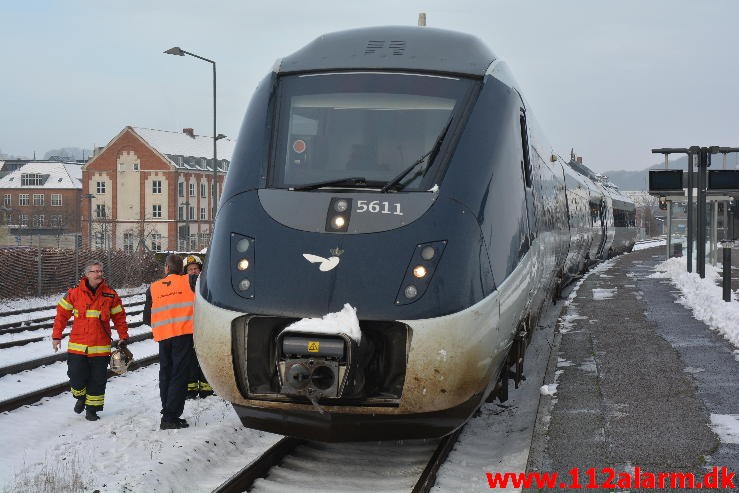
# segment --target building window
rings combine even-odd
[[[206,196],[206,186],[205,182],[201,182],[200,185],[200,197],[205,198]]]
[[[105,194],[106,192],[106,183],[104,182],[96,182],[96,193],[99,194]]]
[[[194,220],[195,218],[195,210],[194,206],[190,206],[189,209],[189,218],[190,220]]]
[[[200,209],[200,220],[203,221],[207,219],[206,214],[206,208],[202,207]]]
[[[26,214],[20,214],[19,217],[19,221],[21,226],[27,226],[28,224],[28,215]]]
[[[3,202],[4,206],[8,207],[11,206],[11,194],[4,194],[4,198]]]
[[[106,208],[104,204],[97,204],[96,207],[96,217],[99,218],[105,218],[106,216]]]
[[[162,192],[162,184],[161,180],[156,180],[152,181],[152,193],[155,194],[161,194]]]
[[[62,195],[60,194],[51,194],[51,205],[54,206],[62,206]]]
[[[21,186],[41,186],[43,183],[43,175],[34,173],[21,173]]]
[[[42,228],[43,227],[45,222],[45,218],[43,214],[39,214],[41,215],[34,215],[32,221],[33,219],[33,223],[34,227]]]
[[[133,242],[134,244],[134,234],[131,232],[125,232],[123,235],[123,248],[124,252],[131,253],[134,251]]]
[[[189,183],[189,195],[190,197],[194,197],[196,195],[195,188],[195,183]]]
[[[126,171],[126,164],[124,163],[119,163],[118,168],[120,173]]]
[[[53,227],[58,228],[62,228],[63,226],[63,217],[60,215],[52,215],[50,218],[50,225]]]
[[[19,206],[25,206],[29,205],[29,199],[30,195],[28,194],[19,194]]]
[[[151,236],[151,250],[153,251],[157,251],[157,252],[162,250],[162,245],[161,241],[162,239],[162,235],[157,233],[153,233]]]
[[[180,220],[184,220],[184,208],[183,206],[179,206],[178,209],[178,219]]]
[[[44,195],[42,194],[33,194],[33,205],[36,206],[43,206],[44,204]]]
[[[140,167],[139,163],[137,162],[135,163],[133,163],[133,170],[135,171],[139,171]]]
[[[157,204],[158,205],[152,205],[152,217],[155,218],[161,218],[162,216],[162,206]]]
[[[184,197],[184,182],[179,182],[178,185],[178,196],[180,197]]]

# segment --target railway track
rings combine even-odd
[[[69,381],[67,381],[31,392],[0,401],[0,413],[11,411],[20,407],[33,404],[44,398],[58,395],[70,389]],[[130,371],[148,366],[159,361],[159,355],[152,355],[133,361],[129,367]],[[116,375],[111,370],[108,370],[108,379]]]
[[[4,311],[0,312],[0,319],[4,317],[23,314],[49,310],[53,310],[56,308],[56,304],[49,306],[44,306],[27,308],[14,310]],[[127,295],[121,297],[124,306],[128,306],[127,300],[145,294],[145,290],[140,292]]]
[[[67,358],[67,352],[65,351],[35,359],[1,367],[0,368],[0,378],[6,375],[18,373],[24,371],[33,369],[60,361],[65,361]],[[132,336],[128,339],[130,343],[138,342],[152,338],[152,332],[147,332],[145,333]],[[129,328],[134,328],[143,325],[143,322],[134,322],[129,324]],[[39,340],[43,340],[42,336]]]
[[[31,319],[13,321],[0,324],[0,334],[16,333],[29,330],[35,330],[49,328],[53,327],[53,322],[56,315],[48,315]],[[139,302],[126,305],[126,315],[135,315],[143,313],[143,309],[135,311],[129,311],[128,307],[136,307],[143,306],[144,302]]]
[[[288,437],[282,439],[254,461],[217,488],[214,493],[298,491],[347,492],[378,491],[424,493],[430,491],[434,485],[439,468],[446,459],[462,429],[438,440],[414,440],[393,442],[327,443],[306,441]]]

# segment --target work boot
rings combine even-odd
[[[199,382],[199,391],[198,393],[200,398],[205,398],[209,396],[214,394],[214,392],[211,386],[206,382]]]
[[[74,407],[74,412],[78,414],[81,414],[85,407],[85,397],[84,397],[76,399]]]
[[[186,399],[196,399],[198,396],[198,392],[199,386],[198,382],[192,382],[187,385]]]
[[[101,418],[97,415],[97,411],[89,409],[87,409],[85,418],[89,421],[95,421],[100,419]]]
[[[161,430],[177,429],[186,428],[190,426],[184,419],[178,418],[173,419],[168,419],[162,418],[160,425]]]

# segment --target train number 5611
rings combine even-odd
[[[403,215],[400,203],[390,203],[386,201],[376,201],[358,200],[356,203],[356,212],[359,213],[367,212],[372,213],[386,214]]]

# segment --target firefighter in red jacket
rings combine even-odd
[[[92,421],[100,419],[97,413],[103,409],[105,389],[107,381],[107,368],[110,360],[112,340],[110,322],[112,321],[119,337],[118,347],[125,347],[128,336],[128,329],[125,311],[118,293],[109,287],[103,278],[103,267],[101,262],[93,260],[85,265],[84,276],[76,287],[70,288],[58,303],[52,334],[52,346],[55,352],[60,348],[64,329],[70,317],[74,316],[71,332],[69,336],[67,361],[72,395],[77,399],[73,410],[79,414],[86,408],[86,419]]]

